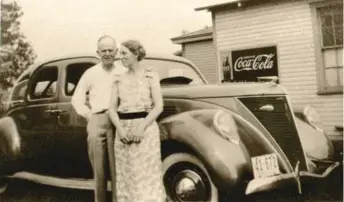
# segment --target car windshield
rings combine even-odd
[[[153,68],[156,72],[158,72],[160,77],[160,81],[162,85],[176,85],[187,84],[191,85],[200,84],[204,84],[205,82],[197,72],[189,65],[188,64],[176,61],[167,60],[151,59],[146,59],[141,62],[144,66]]]
[[[25,95],[26,90],[27,88],[28,80],[22,80],[22,81],[13,87],[12,94],[10,96],[9,100],[10,102],[15,101],[23,100]]]
[[[29,71],[24,71],[19,77],[15,83],[11,91],[7,101],[10,103],[13,103],[17,101],[23,101],[27,88],[29,77],[30,76]]]

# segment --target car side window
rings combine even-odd
[[[157,72],[158,72],[160,78],[160,82],[162,86],[175,85],[190,85],[203,84],[205,83],[201,77],[192,67],[187,64],[181,62],[165,60],[153,59],[146,59],[142,61],[143,66],[151,67],[152,68]]]
[[[30,97],[33,99],[41,99],[50,98],[55,96],[57,92],[57,85],[56,87],[58,76],[58,67],[56,66],[45,66],[40,69],[36,74],[36,75],[33,79],[33,90],[31,90]]]
[[[89,62],[77,62],[79,63],[75,63],[69,64],[66,68],[66,77],[65,90],[65,94],[68,96],[72,96],[79,81],[81,77],[87,69],[95,65],[95,63]]]

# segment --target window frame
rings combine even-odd
[[[96,63],[92,60],[86,60],[86,59],[83,61],[76,61],[70,62],[64,67],[65,71],[65,78],[63,84],[63,95],[68,97],[72,97],[74,93],[69,93],[67,89],[68,89],[68,69],[71,68],[77,68],[75,67],[71,67],[72,65],[79,64],[91,64],[83,73],[76,84],[74,86],[72,91],[75,91],[75,89],[80,80],[82,76],[88,69],[93,67],[94,66],[98,64],[99,63]]]
[[[72,58],[65,59],[61,61],[61,68],[60,83],[59,91],[60,95],[59,98],[61,102],[70,102],[72,95],[67,95],[65,89],[65,88],[67,84],[67,67],[72,64],[79,63],[94,63],[94,65],[95,65],[99,64],[100,60],[99,58],[91,56],[84,56],[80,57]],[[91,65],[90,69],[92,67]]]
[[[330,6],[343,6],[343,2],[336,0],[331,1],[321,2],[316,2],[311,4],[311,14],[312,18],[313,30],[314,41],[315,47],[314,46],[315,53],[316,69],[317,85],[318,89],[317,94],[321,95],[334,94],[343,94],[343,86],[337,85],[339,86],[327,86],[326,81],[326,69],[323,56],[323,50],[328,49],[336,49],[343,48],[343,45],[339,45],[324,47],[323,44],[322,28],[320,14],[318,11],[319,8]],[[332,67],[335,68],[341,68],[339,67]],[[339,73],[338,76],[339,78]]]
[[[36,69],[33,73],[31,77],[28,85],[27,96],[26,96],[28,101],[31,102],[46,102],[53,101],[57,100],[59,93],[59,89],[58,91],[60,80],[60,66],[58,62],[52,62],[54,63],[50,63],[44,64]],[[50,68],[52,67],[56,68],[57,72],[57,80],[55,81],[56,83],[56,90],[55,94],[51,97],[43,98],[36,98],[32,96],[33,93],[35,89],[36,79],[38,75],[39,72],[50,67]]]

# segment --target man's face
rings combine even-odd
[[[105,66],[111,66],[113,63],[115,59],[116,53],[117,55],[117,50],[115,42],[110,38],[105,38],[101,40],[98,45],[98,49],[97,52],[102,62]]]

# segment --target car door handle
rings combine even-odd
[[[46,110],[45,111],[45,112],[50,113],[54,113],[59,114],[69,112],[67,110],[55,109],[48,109]]]
[[[55,113],[56,109],[46,109],[45,112],[50,113]]]

